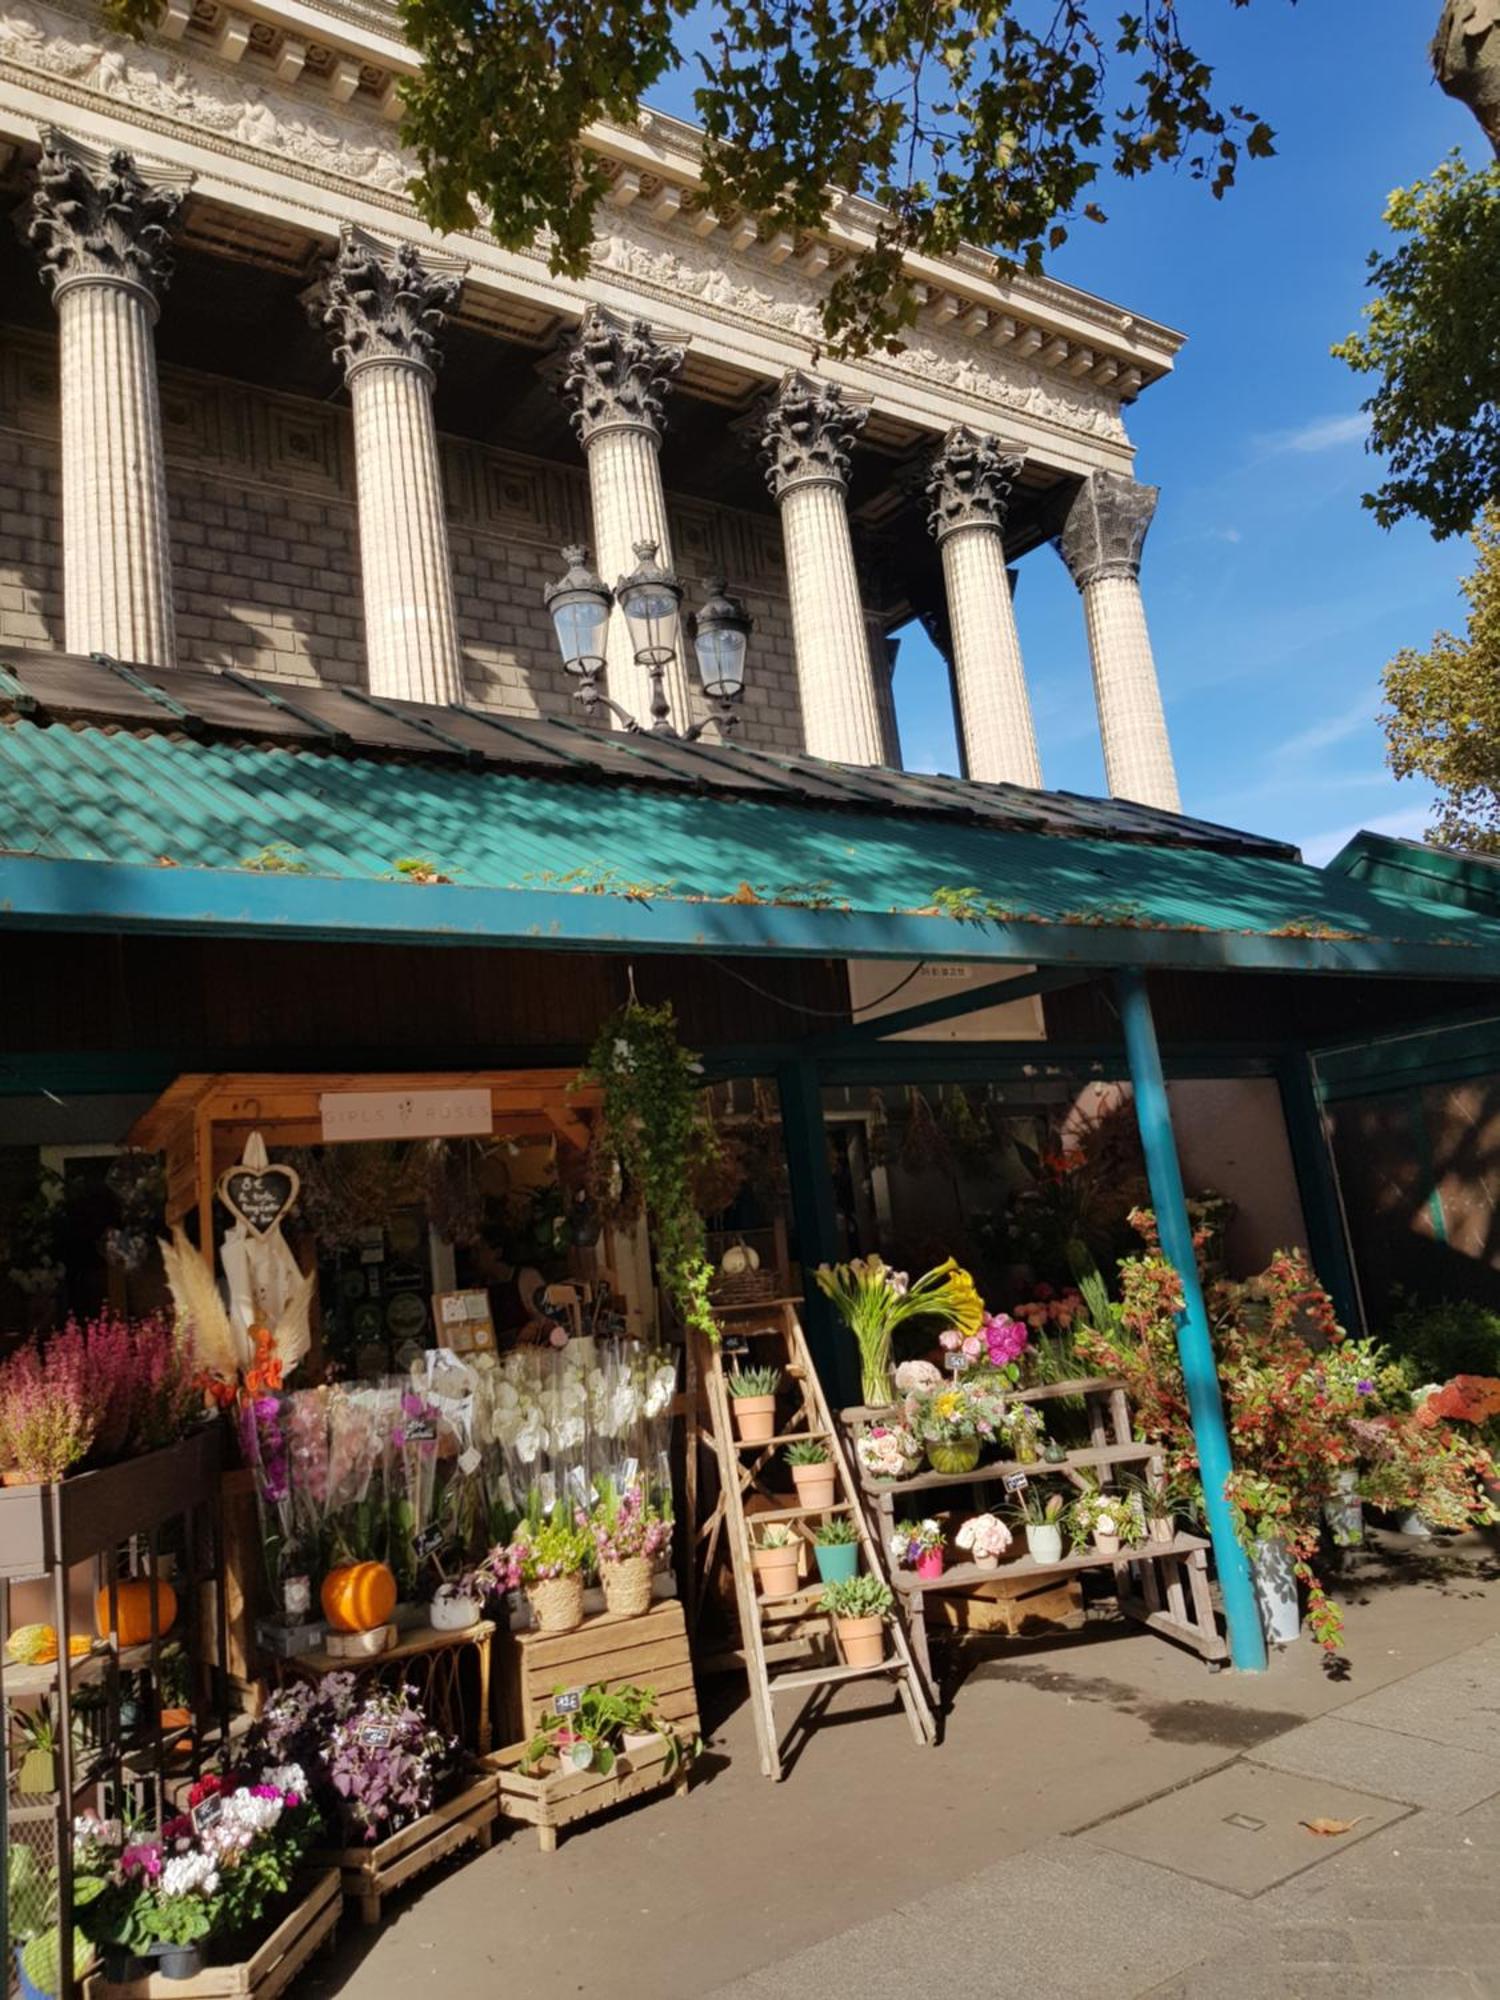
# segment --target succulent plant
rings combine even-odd
[[[826,1547],[857,1545],[860,1539],[859,1528],[853,1520],[846,1516],[832,1516],[813,1527],[812,1536],[815,1545]]]
[[[795,1538],[789,1528],[779,1523],[771,1523],[760,1530],[757,1545],[762,1550],[784,1549],[793,1545]]]
[[[821,1465],[828,1462],[830,1455],[827,1446],[817,1440],[806,1440],[793,1443],[786,1447],[783,1455],[788,1465],[799,1466]]]
[[[819,1603],[819,1610],[838,1618],[851,1619],[890,1615],[894,1602],[891,1590],[881,1578],[866,1573],[850,1579],[830,1584],[825,1588]]]
[[[780,1367],[766,1366],[731,1370],[725,1378],[730,1395],[737,1398],[761,1398],[775,1394],[783,1377]]]

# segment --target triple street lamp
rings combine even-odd
[[[679,731],[673,727],[665,684],[666,667],[677,655],[683,588],[677,576],[657,562],[658,543],[645,540],[634,544],[637,567],[611,590],[587,564],[585,548],[575,545],[562,550],[568,572],[543,593],[567,674],[578,682],[574,692],[588,714],[602,704],[632,733],[644,727],[604,691],[601,683],[606,667],[606,638],[612,606],[618,604],[626,619],[636,662],[645,668],[651,684],[651,731],[695,742],[708,726],[704,721]],[[694,646],[703,690],[722,734],[729,735],[739,723],[738,705],[743,695],[747,646],[752,623],[741,604],[727,595],[723,579],[710,579],[708,602],[685,622]]]

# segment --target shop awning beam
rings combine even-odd
[[[1086,982],[1095,975],[1091,970],[1055,966],[1036,969],[918,1004],[893,1013],[866,1018],[846,1029],[814,1038],[806,1047],[808,1053],[849,1050],[877,1044],[886,1038],[968,1015],[992,1006],[1018,1001]]]
[[[56,859],[15,851],[0,857],[0,926],[86,932],[171,934],[419,944],[484,944],[605,951],[693,952],[834,959],[915,959],[1110,970],[1122,965],[1162,969],[1470,979],[1496,976],[1495,954],[1477,946],[1377,937],[1334,938],[1158,925],[975,921],[909,912],[863,912],[777,903],[744,903],[262,872],[240,868],[179,867],[166,855],[159,864]]]

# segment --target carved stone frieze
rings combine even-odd
[[[466,266],[461,261],[424,253],[411,243],[384,244],[355,227],[345,227],[336,254],[306,296],[311,317],[335,338],[335,356],[348,373],[375,361],[405,361],[433,370],[439,363],[438,336],[459,295]]]
[[[645,430],[659,438],[666,424],[665,400],[684,363],[685,348],[660,341],[644,319],[625,319],[598,307],[587,310],[576,333],[567,337],[562,350],[563,366],[558,385],[580,441],[586,448],[594,436],[607,429],[629,428]]]
[[[771,494],[779,501],[799,486],[814,483],[847,484],[851,449],[868,416],[867,409],[847,403],[841,388],[795,369],[784,378],[777,391],[760,408],[761,453]]]
[[[45,128],[27,235],[40,247],[44,278],[55,291],[70,282],[92,278],[132,284],[158,297],[173,275],[170,230],[191,180],[190,174],[144,174],[125,150],[101,151],[53,128]]]
[[[1104,577],[1138,578],[1143,546],[1158,502],[1159,488],[1136,482],[1127,475],[1110,472],[1095,472],[1085,479],[1073,501],[1056,546],[1080,591]]]
[[[1024,463],[1023,456],[1006,450],[995,435],[980,433],[963,424],[950,429],[939,451],[932,458],[925,487],[930,503],[928,525],[938,543],[957,530],[980,527],[1003,531],[1012,487]]]

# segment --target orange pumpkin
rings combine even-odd
[[[323,1581],[320,1594],[322,1611],[330,1627],[339,1632],[358,1633],[372,1630],[389,1622],[397,1600],[397,1587],[394,1572],[384,1563],[365,1561],[344,1565],[330,1571]]]
[[[117,1638],[121,1648],[149,1644],[152,1628],[152,1600],[154,1591],[158,1635],[165,1637],[176,1619],[178,1604],[172,1585],[162,1578],[139,1577],[119,1580],[116,1585],[118,1625]],[[107,1586],[98,1592],[96,1599],[96,1629],[102,1638],[110,1634],[110,1592]]]

